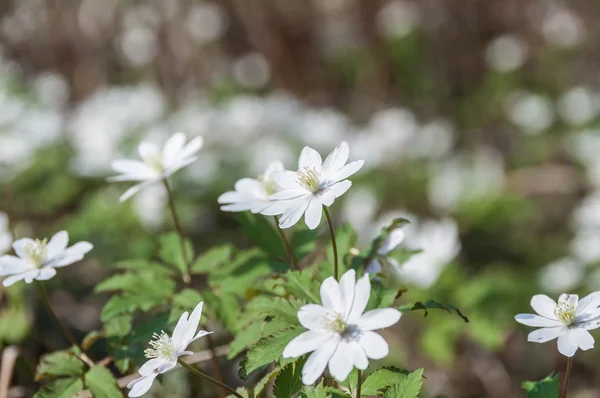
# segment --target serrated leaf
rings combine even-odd
[[[301,390],[303,385],[301,378],[302,376],[302,367],[305,361],[304,359],[299,359],[285,366],[276,378],[273,389],[273,393],[276,398],[290,398]]]
[[[522,388],[526,393],[528,398],[559,398],[560,379],[558,374],[552,374],[539,381],[527,381],[522,383]]]
[[[362,384],[362,394],[366,396],[376,395],[392,385],[400,383],[406,378],[409,373],[408,371],[392,367],[386,367],[373,371]]]
[[[366,309],[366,311],[381,308],[387,308],[393,306],[394,302],[397,297],[402,294],[403,290],[399,289],[387,289],[380,281],[374,280],[371,283],[371,292],[368,303]]]
[[[322,382],[316,386],[305,386],[300,394],[300,398],[327,398],[328,394],[323,384],[323,382]]]
[[[243,331],[237,334],[231,343],[230,342],[229,351],[227,355],[227,359],[232,359],[238,355],[247,348],[252,345],[256,343],[262,336],[262,329],[263,325],[260,323],[256,323],[250,325]]]
[[[284,368],[280,366],[276,366],[274,370],[264,376],[256,385],[253,390],[254,396],[258,397],[262,397],[262,394],[268,383],[280,373],[283,369]]]
[[[281,284],[286,290],[288,292],[299,299],[314,303],[320,303],[320,297],[319,292],[320,286],[320,282],[315,278],[313,269],[308,268],[298,271],[291,271],[286,273],[283,277]]]
[[[86,387],[91,390],[92,393],[95,398],[112,398],[122,396],[116,380],[110,371],[102,365],[97,365],[93,367],[85,374],[84,379]]]
[[[72,398],[77,396],[77,394],[84,390],[83,381],[79,378],[63,378],[54,381],[51,383],[41,388],[40,390],[36,392],[33,398]]]
[[[442,309],[450,313],[455,312],[459,316],[466,322],[469,322],[469,319],[457,308],[452,305],[441,304],[435,301],[429,300],[424,303],[420,302],[406,304],[399,307],[398,308],[402,313],[420,310],[424,310],[424,316],[426,317],[428,314],[428,310],[433,309]]]
[[[339,384],[347,388],[350,392],[350,396],[355,396],[356,389],[358,384],[358,373],[356,368],[353,368],[352,370],[346,379],[345,381],[339,382]]]
[[[132,316],[128,315],[121,316],[115,317],[109,320],[104,323],[104,333],[107,338],[115,337],[119,337],[128,335],[132,328],[132,324],[133,320]]]
[[[205,307],[209,310],[232,332],[237,332],[240,326],[238,321],[240,316],[240,305],[236,297],[230,295],[216,294],[210,291],[203,292],[204,297]]]
[[[162,275],[158,275],[151,271],[144,271],[137,273],[130,272],[112,276],[96,286],[95,292],[112,291],[120,291],[151,300],[157,296],[161,298],[169,298],[174,294],[175,288],[175,283],[170,278],[166,278]]]
[[[219,269],[224,264],[230,260],[233,252],[232,246],[228,244],[216,247],[214,247],[198,257],[195,261],[191,269],[192,273],[210,273]]]
[[[71,376],[82,376],[86,367],[81,359],[80,359],[71,351],[59,351],[50,354],[44,355],[36,370],[36,381],[38,381],[48,377]]]
[[[257,313],[276,318],[292,325],[298,325],[299,321],[298,320],[297,314],[299,310],[306,302],[301,300],[294,299],[288,300],[281,298],[270,298],[262,296],[255,299],[249,304],[249,310],[254,311]]]
[[[234,217],[240,224],[247,237],[251,240],[253,244],[275,257],[281,258],[285,258],[286,254],[285,248],[278,233],[273,225],[264,216],[251,214],[250,212],[243,212],[234,214]]]
[[[303,328],[297,327],[299,328],[292,328],[276,333],[271,336],[262,339],[249,350],[245,359],[241,362],[240,377],[245,379],[255,371],[260,368],[268,365],[273,362],[278,361],[286,345],[303,331]]]
[[[422,385],[423,369],[418,369],[406,376],[406,378],[399,383],[394,385],[388,390],[384,393],[384,398],[418,398],[419,393]]]
[[[179,270],[181,274],[186,274],[188,265],[187,265],[182,252],[180,240],[180,236],[175,232],[170,232],[160,236],[159,241],[159,251],[158,255],[161,260]],[[186,239],[184,242],[186,253],[186,260],[191,261],[194,257],[194,252],[193,247],[190,241]]]

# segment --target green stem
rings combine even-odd
[[[190,262],[185,245],[185,239],[183,231],[176,208],[173,195],[170,187],[166,178],[163,182],[167,192],[168,196],[169,205],[171,212],[173,220],[174,225],[178,234],[183,258],[186,268],[183,275],[183,279],[185,283],[189,285],[191,283],[190,270],[191,265]]]
[[[239,398],[244,398],[232,388],[221,382],[213,378],[196,368],[188,364],[182,360],[178,359],[179,364],[180,364],[190,372],[199,377],[205,379],[227,391],[235,396]]]
[[[83,347],[79,344],[59,319],[53,310],[50,304],[43,282],[39,281],[37,283],[42,298],[50,314],[56,323],[60,328],[64,336],[70,341],[72,345],[76,346],[82,352],[80,357],[89,367],[94,366],[94,363],[87,354]]]
[[[357,369],[357,389],[356,398],[361,398],[362,376],[362,371],[359,369]]]
[[[289,261],[291,262],[294,268],[295,269],[299,269],[297,260],[290,242],[287,237],[285,233],[281,228],[279,225],[279,217],[275,215],[275,221],[276,227],[280,235],[286,249],[288,256]]]
[[[224,380],[224,375],[219,363],[219,360],[216,351],[216,346],[213,339],[211,334],[209,334],[204,337],[206,339],[208,347],[211,352],[211,360],[213,369],[216,374],[218,381],[222,383]],[[226,394],[222,391],[220,391],[221,398],[226,398]]]
[[[337,244],[332,220],[328,210],[326,206],[322,206],[328,223],[331,236],[333,249],[334,259],[334,275],[335,279],[338,279],[338,255]]]
[[[573,357],[569,357],[568,360],[567,364],[567,368],[565,378],[564,392],[563,393],[562,398],[567,398],[569,385],[571,375],[572,371]]]

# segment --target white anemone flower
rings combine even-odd
[[[594,339],[588,330],[592,330],[600,327],[600,292],[595,292],[579,300],[578,295],[566,294],[561,294],[557,303],[546,295],[536,295],[532,297],[531,306],[537,314],[519,314],[515,316],[515,320],[524,325],[542,328],[531,332],[528,336],[528,341],[532,342],[543,343],[557,338],[558,351],[563,355],[571,358],[579,348],[585,351],[594,347]]]
[[[12,246],[17,256],[7,255],[0,257],[0,276],[10,276],[3,281],[3,286],[9,286],[21,280],[25,280],[26,283],[30,283],[34,280],[39,280],[41,281],[50,279],[56,275],[56,268],[67,266],[83,259],[84,255],[94,248],[90,242],[79,242],[67,249],[69,239],[67,231],[60,231],[53,236],[49,241],[46,239],[42,240],[26,238],[20,239],[14,242]]]
[[[331,276],[322,283],[320,290],[322,305],[312,304],[304,305],[299,309],[298,316],[300,324],[309,330],[301,334],[289,342],[283,352],[283,358],[295,358],[313,351],[302,368],[302,382],[307,385],[314,384],[328,366],[330,374],[340,381],[345,380],[354,367],[364,371],[368,366],[370,359],[382,359],[388,355],[389,347],[385,339],[373,331],[391,326],[398,322],[401,317],[400,311],[392,308],[378,309],[363,313],[369,300],[371,287],[368,273],[356,282],[354,270],[349,270],[341,278],[339,283]]]
[[[296,224],[305,213],[305,223],[310,229],[314,229],[319,225],[322,215],[322,206],[330,206],[336,198],[342,195],[351,187],[352,183],[347,178],[357,172],[363,166],[363,161],[359,160],[346,164],[349,156],[349,148],[347,142],[341,142],[328,156],[323,163],[319,152],[309,147],[304,147],[300,155],[297,172],[285,171],[276,174],[272,176],[282,189],[268,198],[277,202],[260,213],[264,215],[282,215],[280,219],[280,228],[287,228]]]
[[[144,395],[151,387],[155,378],[160,374],[162,374],[176,367],[179,356],[193,355],[193,352],[186,350],[189,345],[196,340],[213,332],[201,330],[196,333],[199,325],[203,307],[203,302],[200,302],[195,308],[188,320],[188,311],[182,314],[171,336],[162,331],[161,334],[154,333],[154,340],[149,343],[152,348],[146,349],[145,354],[149,360],[137,370],[141,376],[130,382],[126,387],[130,389],[128,397],[138,397]]]
[[[365,270],[367,273],[374,274],[381,273],[385,264],[388,263],[395,268],[399,267],[399,264],[396,259],[387,257],[388,254],[394,250],[404,241],[405,233],[402,228],[396,228],[387,234],[387,235],[383,243],[378,249],[375,257],[370,261]]]
[[[167,178],[180,169],[196,161],[197,157],[195,155],[201,148],[203,144],[203,138],[199,136],[194,138],[190,142],[186,144],[186,137],[184,133],[178,132],[167,140],[162,151],[152,142],[144,141],[139,144],[138,151],[142,161],[134,160],[116,160],[112,162],[112,168],[117,172],[122,174],[107,179],[112,182],[119,181],[136,181],[140,183],[130,188],[121,196],[120,201],[124,202],[142,189],[152,184]]]
[[[269,164],[264,174],[259,175],[257,179],[247,178],[243,178],[237,181],[235,185],[235,190],[223,193],[218,199],[218,203],[223,204],[220,210],[232,212],[249,211],[253,213],[259,213],[271,205],[273,201],[269,199],[269,196],[277,192],[280,188],[273,178],[274,174],[285,170],[281,162],[276,161]]]

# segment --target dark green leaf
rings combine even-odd
[[[433,309],[441,309],[445,310],[450,313],[454,312],[462,318],[465,322],[469,322],[469,319],[458,309],[452,305],[445,305],[431,300],[424,303],[420,302],[406,304],[399,307],[398,309],[403,313],[408,312],[420,310],[424,310],[424,316],[428,316],[428,310]]]
[[[77,396],[77,394],[84,390],[83,381],[79,378],[63,378],[54,381],[51,383],[45,386],[35,393],[34,398],[72,398]]]
[[[385,308],[392,307],[396,298],[400,296],[404,291],[403,289],[386,289],[382,283],[376,279],[371,282],[371,292],[367,306],[365,310],[371,310],[381,308]]]
[[[95,398],[112,398],[121,396],[121,392],[113,375],[108,369],[100,365],[96,365],[87,372],[84,377],[86,387],[90,389]]]
[[[522,388],[526,393],[528,398],[559,398],[559,393],[560,379],[558,374],[551,374],[542,380],[536,382],[532,381],[527,381],[522,383]]]
[[[302,374],[302,367],[305,361],[301,359],[287,365],[286,365],[276,378],[274,384],[273,393],[276,398],[290,398],[301,390],[303,385],[301,380]]]
[[[403,380],[399,383],[394,385],[384,394],[384,398],[417,398],[421,389],[423,373],[423,368],[413,371]]]
[[[286,252],[280,237],[274,226],[264,216],[251,214],[250,212],[243,212],[239,213],[236,213],[234,217],[241,225],[243,230],[252,242],[252,243],[266,252],[278,258],[285,258]]]
[[[284,348],[291,340],[300,334],[304,330],[301,328],[291,328],[274,334],[274,335],[262,339],[249,350],[245,359],[241,362],[240,377],[245,379],[256,370],[280,359]]]

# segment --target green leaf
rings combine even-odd
[[[423,370],[422,368],[412,372],[408,376],[399,383],[394,385],[384,394],[384,398],[418,398],[419,393],[422,385]]]
[[[154,274],[158,274],[170,276],[174,276],[176,274],[174,270],[158,262],[152,261],[148,261],[144,259],[133,259],[129,260],[124,260],[117,263],[113,266],[119,269],[127,271],[150,271],[154,273]]]
[[[303,385],[301,378],[302,376],[302,367],[305,361],[301,359],[285,366],[276,378],[274,384],[273,393],[276,398],[290,398],[301,390]]]
[[[182,275],[187,273],[187,265],[184,259],[181,247],[180,238],[176,232],[170,232],[160,236],[159,241],[159,251],[158,255],[161,260],[179,270]],[[192,244],[189,240],[185,240],[184,243],[188,261],[194,258],[194,252]]]
[[[227,355],[227,359],[232,359],[238,355],[247,348],[252,345],[256,343],[262,336],[262,331],[263,325],[260,323],[254,323],[245,328],[243,332],[238,333],[230,344],[229,351]]]
[[[36,381],[38,381],[48,377],[69,376],[79,376],[83,375],[85,368],[83,361],[76,356],[72,351],[57,351],[43,356],[40,363],[37,367],[36,372]]]
[[[455,312],[459,316],[466,322],[469,322],[469,319],[457,308],[452,305],[447,305],[436,302],[431,300],[424,303],[420,302],[406,304],[399,307],[398,310],[404,313],[414,311],[420,310],[424,310],[424,316],[426,317],[428,314],[428,310],[433,309],[441,309],[445,310],[450,313]]]
[[[86,335],[82,341],[82,347],[86,350],[90,348],[94,343],[104,337],[104,335],[101,331],[97,331],[95,330],[90,332]]]
[[[344,381],[339,383],[341,385],[349,389],[350,390],[350,394],[353,398],[356,394],[356,390],[358,383],[358,373],[356,368],[353,368],[353,369],[349,375]]]
[[[335,233],[338,252],[338,257],[340,261],[349,253],[351,248],[355,245],[356,241],[356,233],[352,227],[349,223],[344,223],[344,224],[335,229]],[[328,243],[326,255],[327,257],[327,262],[333,267],[334,260],[332,243],[331,241]],[[340,276],[344,271],[344,266],[340,263],[341,268],[340,271]]]
[[[168,298],[157,296],[151,298],[149,297],[139,296],[131,294],[125,294],[121,295],[115,295],[105,305],[101,314],[101,321],[106,322],[114,317],[132,314],[139,310],[143,312],[146,312],[155,307],[161,305],[168,303]]]
[[[210,291],[203,291],[205,306],[208,310],[212,311],[215,316],[231,331],[235,332],[239,329],[240,305],[236,297],[230,295],[216,294]]]
[[[163,298],[169,298],[174,294],[175,288],[175,283],[171,279],[155,273],[151,270],[136,273],[129,272],[112,276],[96,286],[95,292],[114,291],[121,291],[135,295],[151,299],[156,296]]]
[[[405,370],[401,370],[393,367],[386,367],[374,371],[367,377],[362,386],[362,394],[366,396],[378,395],[383,390],[395,384],[402,382],[407,376],[409,372]]]
[[[77,394],[84,390],[83,381],[79,378],[63,378],[54,381],[51,383],[45,386],[35,393],[34,398],[72,398],[77,396]]]
[[[297,327],[278,332],[266,338],[261,339],[258,343],[251,347],[242,363],[239,375],[245,379],[255,371],[260,368],[279,360],[286,345],[303,331],[303,328]]]
[[[192,266],[191,273],[210,273],[220,268],[224,264],[230,261],[233,251],[232,246],[228,244],[216,247],[214,247],[198,257]]]
[[[108,369],[100,365],[96,365],[87,372],[84,377],[86,387],[90,389],[95,398],[112,398],[121,396],[121,392],[113,375]]]
[[[234,218],[241,224],[243,230],[252,243],[266,252],[278,258],[285,258],[286,252],[280,237],[274,226],[264,216],[251,214],[250,212],[243,212],[234,214]]]
[[[374,280],[371,283],[371,292],[367,306],[365,310],[371,310],[381,308],[385,308],[392,307],[396,298],[400,296],[405,291],[402,289],[386,289],[380,281]]]
[[[560,379],[558,374],[551,374],[542,380],[536,382],[532,381],[527,381],[522,383],[522,388],[526,393],[528,398],[558,398],[559,394]]]
[[[300,398],[327,398],[328,395],[326,390],[323,384],[323,382],[322,382],[316,386],[305,386],[303,390],[300,394]]]
[[[203,297],[195,289],[186,288],[177,293],[173,298],[173,304],[175,307],[183,309],[185,311],[191,311],[198,304],[203,301]]]
[[[133,320],[132,316],[128,315],[124,315],[122,316],[118,316],[111,319],[104,323],[104,333],[107,338],[124,336],[128,335],[132,328],[132,324]]]
[[[304,301],[294,299],[288,300],[281,298],[269,298],[262,296],[253,300],[249,305],[249,310],[254,311],[259,314],[263,314],[275,318],[292,325],[298,325],[299,323],[297,314],[301,306],[307,303]]]
[[[303,223],[298,223],[294,228],[293,234],[290,243],[293,249],[295,255],[298,261],[300,261],[306,256],[314,251],[317,245],[318,239],[318,229],[311,230]],[[289,229],[284,233],[288,233]]]
[[[264,376],[256,385],[253,390],[255,398],[256,397],[261,397],[264,395],[261,395],[264,390],[269,382],[274,378],[282,371],[284,367],[278,366],[274,369],[274,370]]]
[[[319,296],[320,282],[315,278],[314,269],[307,268],[299,271],[292,271],[285,273],[282,285],[289,293],[300,299],[305,300],[308,302],[316,303],[320,303],[320,294]]]

